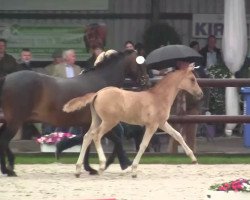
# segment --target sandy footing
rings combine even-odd
[[[245,178],[250,179],[250,165],[143,165],[139,165],[137,178],[132,178],[130,171],[121,171],[120,167],[116,164],[107,169],[102,176],[89,176],[84,170],[79,178],[75,178],[74,174],[75,170],[75,166],[71,164],[62,164],[56,163],[54,164],[16,165],[16,172],[19,177],[10,177],[0,176],[0,200],[75,200],[98,199],[103,199],[114,198],[120,200],[202,200],[206,199],[206,192],[211,184],[224,182],[241,178]]]

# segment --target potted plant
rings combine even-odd
[[[210,187],[208,193],[207,191],[206,199],[217,200],[227,199],[232,200],[243,200],[250,199],[250,180],[242,178],[232,181],[226,182],[218,184],[218,183],[211,186]]]
[[[41,152],[55,152],[56,148],[56,144],[62,140],[66,138],[71,138],[76,136],[76,135],[69,133],[57,132],[53,132],[53,133],[41,136],[42,137],[36,138],[36,140],[39,144],[40,142]],[[79,152],[80,150],[80,146],[75,146],[65,150],[65,152]]]

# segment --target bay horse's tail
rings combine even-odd
[[[95,98],[97,94],[98,93],[89,93],[81,97],[74,98],[69,101],[64,105],[63,110],[63,111],[68,113],[71,112],[78,110],[79,110],[84,107],[85,107],[92,102]]]

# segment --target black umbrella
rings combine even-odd
[[[183,45],[169,45],[156,49],[149,54],[146,59],[146,64],[151,67],[156,68],[160,68],[175,67],[177,61],[181,61],[194,62],[197,64],[201,63],[202,59],[202,57],[198,52],[191,48],[187,46]]]

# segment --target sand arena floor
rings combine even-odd
[[[132,179],[130,171],[121,171],[119,165],[113,165],[101,176],[91,176],[84,172],[82,173],[80,178],[74,178],[75,166],[71,164],[63,164],[55,163],[53,164],[16,165],[16,172],[19,177],[10,177],[0,176],[0,200],[76,200],[113,198],[121,200],[204,200],[206,196],[206,192],[210,185],[216,183],[233,180],[239,178],[250,178],[250,165],[157,165],[139,165],[138,174],[138,178]]]

